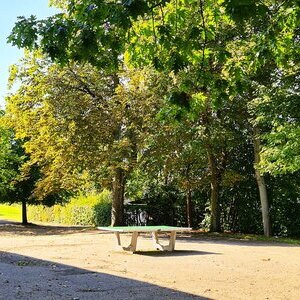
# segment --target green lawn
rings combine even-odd
[[[0,207],[0,219],[10,220],[15,221],[21,221],[21,206],[19,205],[9,205],[1,204]]]

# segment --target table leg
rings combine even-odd
[[[122,249],[123,247],[121,245],[120,233],[118,232],[114,232],[117,240],[117,249]]]
[[[156,231],[151,233],[153,241],[154,246],[157,250],[166,251],[174,251],[175,247],[176,236],[176,232],[174,231],[170,232],[170,235],[169,244],[164,246],[159,243],[158,234]]]
[[[164,251],[162,250],[164,250],[164,248],[159,242],[158,237],[158,233],[155,231],[151,233],[154,247],[158,250]]]
[[[134,252],[136,251],[137,241],[137,240],[139,233],[137,232],[132,232],[131,242],[129,246],[127,247],[123,247],[123,250]]]
[[[121,241],[120,234],[119,232],[115,232],[115,234],[117,241],[117,250],[123,250],[127,251],[134,252],[136,251],[137,241],[137,240],[139,233],[137,232],[133,232],[131,238],[131,244],[130,242],[129,246],[125,247],[121,245]]]
[[[151,233],[154,246],[157,250],[166,251],[174,251],[175,247],[176,237],[176,231],[171,231],[170,233],[169,244],[167,245],[162,245],[159,243],[158,232],[156,231],[151,232]],[[123,250],[133,252],[137,251],[136,250],[137,244],[137,240],[139,233],[140,232],[132,232],[131,241],[131,243],[126,247],[122,246],[121,243],[120,233],[115,231],[115,235],[117,240],[117,247],[119,250]]]
[[[170,234],[169,246],[169,250],[167,251],[174,251],[175,247],[176,237],[176,231],[172,231]]]

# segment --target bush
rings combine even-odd
[[[95,225],[100,226],[109,226],[111,222],[111,211],[112,207],[111,205],[111,201],[104,201],[100,203],[99,203],[94,206],[94,221]]]
[[[68,203],[64,205],[54,205],[53,207],[37,206],[30,206],[28,210],[28,215],[31,220],[49,223],[57,223],[71,225],[80,225],[103,226],[107,226],[110,224],[111,212],[111,202],[110,191],[105,190],[99,194],[81,195],[70,199]]]

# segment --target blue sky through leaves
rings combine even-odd
[[[7,86],[8,74],[9,66],[17,62],[19,58],[21,58],[23,54],[23,50],[21,50],[16,47],[14,47],[6,42],[7,37],[10,33],[12,28],[17,20],[17,16],[23,16],[28,17],[31,15],[35,15],[39,18],[44,18],[53,14],[58,11],[53,8],[48,8],[48,0],[0,0],[0,107],[3,108],[5,103],[4,98],[7,92]]]

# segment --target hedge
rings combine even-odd
[[[111,216],[111,196],[109,191],[105,190],[101,194],[80,195],[71,199],[66,205],[55,205],[51,207],[46,207],[41,205],[37,206],[28,206],[28,217],[30,221],[37,221],[47,223],[56,223],[68,225],[80,225],[103,226],[107,226],[110,224]]]

